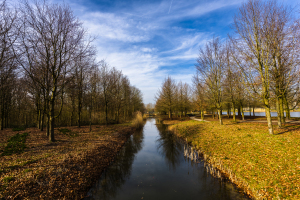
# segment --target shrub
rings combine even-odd
[[[143,114],[143,120],[146,120],[147,119],[147,115],[145,114]]]
[[[66,128],[61,128],[63,129],[59,129],[60,132],[67,136],[71,137],[75,137],[79,136],[77,132],[73,132],[70,130]]]
[[[21,134],[17,133],[17,134],[11,137],[7,142],[7,144],[4,150],[1,155],[4,156],[11,155],[17,153],[15,154],[23,153],[25,148],[26,148],[25,142],[28,135],[28,133],[25,133]]]
[[[60,132],[66,135],[67,135],[67,133],[71,132],[71,130],[64,128],[58,130],[60,131]]]
[[[8,177],[4,177],[3,180],[4,182],[8,183],[15,180],[15,177],[9,176]]]
[[[22,131],[26,130],[26,127],[16,127],[11,130],[13,131]]]
[[[142,113],[138,111],[134,120],[132,121],[132,125],[137,128],[142,128],[144,124],[144,122],[143,118]]]

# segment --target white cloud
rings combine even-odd
[[[117,16],[113,13],[93,12],[94,13],[89,13],[82,16],[81,18],[85,27],[89,30],[90,33],[96,35],[103,40],[104,39],[116,40],[124,42],[140,42],[149,40],[149,36],[139,29],[134,21],[130,20],[123,16]]]
[[[195,62],[198,55],[199,46],[201,46],[212,37],[213,33],[200,32],[195,28],[190,28],[182,27],[175,23],[181,20],[189,19],[192,20],[212,11],[228,6],[239,4],[242,0],[227,1],[223,0],[215,1],[204,1],[193,0],[189,1],[181,0],[174,0],[170,9],[171,0],[164,0],[158,3],[152,2],[136,1],[130,8],[118,10],[118,12],[101,10],[89,12],[88,8],[83,6],[84,2],[77,4],[72,1],[72,7],[90,33],[97,36],[96,44],[98,51],[98,60],[105,59],[107,63],[120,70],[129,77],[131,84],[141,89],[144,95],[144,103],[153,103],[155,94],[161,85],[164,78],[170,75],[177,81],[181,80],[190,84],[194,70],[192,64],[185,69],[180,68],[182,64]],[[149,41],[156,41],[156,38],[163,38],[164,44],[158,44],[154,47]]]
[[[148,53],[152,52],[157,51],[157,48],[141,48],[141,51],[144,52],[150,52]]]

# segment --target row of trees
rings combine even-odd
[[[54,141],[54,126],[59,125],[77,125],[97,123],[117,123],[130,119],[135,111],[144,109],[141,91],[130,84],[129,79],[116,69],[110,67],[104,61],[96,62],[96,50],[92,45],[93,38],[88,35],[81,22],[74,16],[72,11],[67,5],[51,4],[44,1],[31,3],[26,0],[13,10],[6,1],[2,1],[0,5],[0,90],[0,126],[1,130],[6,127],[24,125],[31,126],[35,125],[42,130],[45,123],[50,141]]]
[[[217,37],[213,39],[200,49],[196,67],[196,73],[193,79],[193,98],[194,108],[200,111],[203,117],[204,111],[212,110],[217,110],[219,116],[220,124],[222,124],[222,110],[227,110],[228,115],[233,109],[233,118],[235,121],[235,110],[238,109],[244,118],[243,111],[245,107],[252,108],[260,106],[264,107],[267,119],[270,134],[273,134],[273,130],[270,109],[274,107],[277,111],[278,121],[278,126],[281,127],[285,120],[284,111],[286,111],[286,117],[290,117],[289,111],[298,105],[299,85],[300,78],[299,75],[299,51],[300,27],[299,20],[295,18],[295,14],[294,10],[284,5],[272,0],[249,0],[240,7],[238,12],[235,16],[232,26],[234,34],[223,40]],[[159,109],[159,97],[156,103]],[[164,82],[163,88],[167,81]]]
[[[191,106],[191,90],[190,86],[186,83],[179,82],[178,85],[175,80],[170,77],[167,77],[164,81],[161,88],[157,93],[156,97],[156,103],[155,108],[158,112],[168,114],[170,119],[172,119],[172,114],[175,113],[176,115],[182,117],[180,116],[186,115],[189,110],[190,112]]]

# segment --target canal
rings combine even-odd
[[[132,135],[119,153],[115,160],[98,181],[90,190],[86,199],[93,199],[110,200],[114,199],[125,200],[143,199],[156,200],[163,199],[161,200],[206,199],[249,199],[240,192],[233,184],[214,177],[207,173],[203,161],[192,161],[184,157],[184,145],[181,140],[167,131],[165,125],[157,124],[155,119],[148,119],[143,129]]]

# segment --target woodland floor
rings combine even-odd
[[[300,123],[287,123],[280,129],[274,124],[274,135],[268,134],[268,128],[266,123],[253,122],[253,120],[267,121],[263,117],[248,119],[244,121],[238,119],[237,122],[233,122],[231,118],[229,119],[225,116],[223,120],[224,125],[219,125],[218,119],[212,119],[211,116],[205,116],[205,120],[210,122],[201,122],[192,120],[183,122],[177,122],[168,128],[180,137],[184,138],[191,144],[201,151],[206,158],[206,161],[224,173],[231,180],[235,183],[251,196],[256,199],[300,199]],[[170,120],[168,123],[173,124]],[[252,120],[248,123],[247,120]]]
[[[29,128],[23,131],[19,130],[6,129],[0,132],[0,199],[80,199],[84,198],[88,190],[99,177],[104,169],[113,161],[114,157],[129,137],[135,131],[129,124],[123,124],[119,125],[104,125],[92,126],[92,132],[89,132],[89,127],[73,127],[57,128],[55,131],[55,142],[49,143],[45,131],[41,132],[36,128]],[[23,153],[8,155],[3,155],[9,139],[18,133],[28,133],[25,144],[26,146]]]

